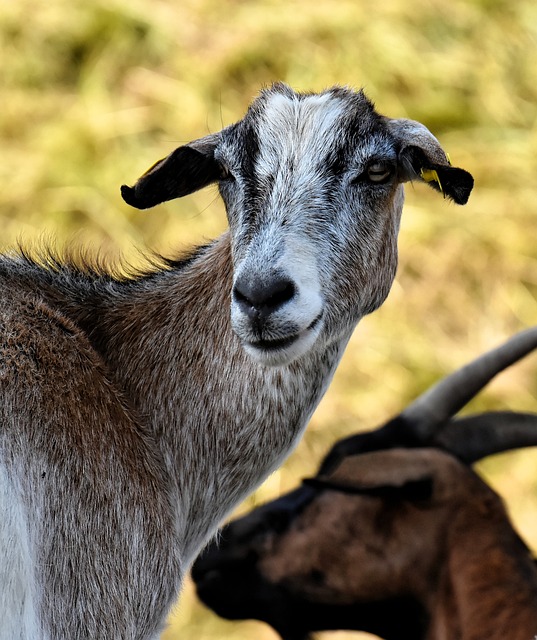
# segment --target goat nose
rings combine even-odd
[[[280,276],[275,276],[269,279],[265,279],[246,277],[239,277],[236,282],[233,289],[233,296],[234,300],[240,307],[242,311],[252,318],[265,317],[269,315],[277,310],[294,297],[296,289],[295,284],[290,279]]]

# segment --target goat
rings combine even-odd
[[[531,329],[441,381],[385,427],[338,443],[323,461],[319,473],[301,487],[231,522],[223,529],[220,542],[213,542],[194,563],[192,574],[200,600],[226,619],[256,619],[267,622],[286,640],[305,640],[311,631],[345,629],[366,631],[390,640],[527,640],[537,634],[537,570],[528,550],[513,529],[499,497],[470,469],[470,464],[495,452],[537,444],[537,415],[495,412],[454,419],[454,414],[495,374],[536,346],[537,329]]]
[[[226,207],[230,231],[177,261],[164,261],[147,274],[118,278],[103,269],[52,256],[32,260],[24,251],[0,258],[0,603],[0,639],[62,640],[94,638],[152,640],[158,636],[191,562],[231,509],[281,463],[296,444],[329,383],[357,321],[383,303],[394,277],[397,259],[397,238],[405,180],[421,179],[462,205],[468,198],[474,180],[466,171],[451,167],[437,140],[421,123],[380,117],[363,93],[335,87],[320,94],[299,94],[281,83],[261,92],[240,122],[177,149],[149,169],[132,187],[122,186],[124,201],[142,210],[217,182]]]

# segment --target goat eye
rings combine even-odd
[[[370,182],[378,184],[382,184],[388,181],[392,175],[392,167],[388,164],[381,162],[374,162],[368,166],[366,173],[368,178]]]

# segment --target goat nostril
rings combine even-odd
[[[296,290],[295,284],[290,280],[286,278],[277,277],[269,280],[238,279],[233,289],[233,296],[235,301],[244,308],[247,313],[261,313],[268,314],[278,309],[294,297]]]
[[[244,304],[249,304],[249,300],[246,294],[240,289],[238,285],[236,285],[233,289],[232,295],[236,302]]]
[[[274,307],[278,307],[292,299],[295,293],[295,285],[290,280],[283,280],[275,283],[267,289],[268,296],[266,302],[267,306]]]

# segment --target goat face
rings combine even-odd
[[[464,171],[451,168],[436,139],[420,124],[380,117],[363,93],[337,87],[320,94],[298,94],[280,83],[261,93],[242,120],[218,133],[184,146],[150,169],[132,189],[124,188],[123,195],[128,202],[142,208],[192,191],[217,180],[229,220],[234,275],[231,296],[231,326],[248,353],[263,364],[283,365],[306,353],[316,344],[324,344],[347,337],[361,317],[379,307],[387,295],[395,274],[397,259],[397,236],[403,200],[402,182],[419,176],[422,169],[442,166],[444,192],[460,202],[467,200],[472,178]]]
[[[308,486],[304,486],[226,525],[222,531],[221,538],[207,547],[194,564],[192,574],[199,598],[218,615],[228,619],[255,619],[268,623],[286,640],[302,640],[315,631],[346,629],[366,631],[387,639],[414,640],[424,638],[428,620],[425,609],[415,597],[406,593],[391,595],[381,593],[376,597],[356,598],[337,589],[325,590],[326,575],[323,563],[319,563],[318,546],[336,544],[331,551],[337,556],[352,543],[347,539],[348,525],[338,519],[333,530],[338,532],[337,540],[321,539],[327,534],[323,516],[326,505],[322,504],[319,492]],[[295,572],[287,578],[274,572],[280,561],[287,557],[287,546],[297,540],[307,541],[307,535],[311,536],[312,561],[303,573]],[[352,502],[348,497],[330,493],[327,501],[337,509],[343,499]],[[330,571],[336,573],[344,570],[337,559]],[[309,530],[311,518],[316,529]]]
[[[360,317],[378,307],[387,295],[395,273],[396,261],[396,238],[403,197],[396,178],[396,151],[386,140],[386,127],[363,94],[332,92],[311,96],[299,96],[283,88],[261,94],[240,123],[224,133],[216,155],[230,177],[220,182],[220,190],[226,203],[232,236],[235,270],[231,312],[232,326],[250,354],[264,362],[280,363],[305,353],[321,336],[338,339],[354,326]],[[370,179],[371,166],[380,173],[378,183]]]
[[[273,536],[288,524],[288,507],[294,508],[296,504],[292,495],[304,493],[299,491],[285,497],[283,505],[266,513],[263,506],[245,519],[241,519],[224,528],[218,541],[212,542],[194,563],[192,574],[199,598],[222,617],[233,620],[251,618],[267,622],[287,640],[300,640],[308,636],[308,628],[303,625],[304,618],[311,620],[311,615],[308,603],[295,598],[283,586],[273,584],[263,579],[258,567],[259,560],[272,543]],[[310,496],[314,494],[313,490],[307,490]]]

